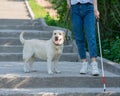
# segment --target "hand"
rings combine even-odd
[[[67,0],[67,9],[70,9],[71,7],[71,5],[70,0]]]
[[[94,12],[96,19],[99,19],[100,18],[100,14],[98,10],[94,10]]]
[[[70,9],[71,7],[71,5],[69,4],[67,4],[67,9]]]

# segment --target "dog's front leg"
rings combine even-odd
[[[29,63],[25,62],[24,67],[24,71],[25,73],[29,73],[30,72],[30,68]]]
[[[53,74],[51,66],[52,64],[52,60],[51,59],[47,59],[47,62],[48,74]]]
[[[56,60],[54,60],[54,72],[56,73],[60,73],[62,72],[58,70],[58,59]]]

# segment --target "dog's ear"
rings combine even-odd
[[[64,39],[66,35],[66,34],[64,31],[63,33]]]
[[[53,29],[52,36],[54,35],[54,31]]]
[[[62,35],[63,33],[63,38],[65,42],[66,40],[66,33],[63,31]]]
[[[53,30],[52,35],[53,36],[56,32],[56,30]]]
[[[65,30],[63,33],[64,38],[65,42],[67,39],[66,35],[67,37]]]

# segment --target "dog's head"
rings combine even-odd
[[[54,30],[53,32],[52,39],[54,44],[59,46],[60,45],[64,43],[65,33],[64,31],[60,30]]]

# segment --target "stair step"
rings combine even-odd
[[[34,20],[28,19],[0,19],[0,22],[3,22],[1,23],[0,24],[0,29],[6,30],[6,29],[11,30],[15,29],[13,30],[41,30],[52,31],[56,29],[62,29],[63,31],[63,28],[52,26],[45,26],[44,20],[43,19],[39,19],[38,21],[38,19]]]
[[[22,53],[0,53],[0,61],[10,61],[8,62],[13,61],[23,61],[22,57]],[[60,56],[60,61],[66,61],[77,62],[78,60],[78,54],[76,53],[63,53],[61,57]],[[39,61],[41,61],[40,59]],[[38,62],[38,59],[37,60]],[[43,60],[42,59],[42,61],[43,61]]]
[[[31,30],[0,30],[0,45],[21,45],[21,43],[19,39],[19,36],[22,31],[24,31],[25,32],[24,37],[26,39],[34,39],[47,40],[51,38],[52,36],[52,31],[45,31]],[[73,42],[69,40],[70,41],[66,40],[65,40],[64,44],[67,45],[65,44],[70,44]]]
[[[42,23],[36,20],[35,22],[29,19],[25,20],[21,19],[14,19],[8,20],[10,19],[3,20],[5,19],[1,20],[0,18],[0,22],[3,22],[1,23],[0,24],[0,29],[3,30],[7,30],[5,29],[10,30],[41,30],[52,31],[56,29],[62,29],[62,30],[64,29],[59,27],[53,26],[44,26],[43,22],[44,23],[43,21]]]
[[[45,28],[48,32],[50,30],[44,26],[37,25],[37,26],[30,25],[26,25],[22,24],[24,25],[15,25],[17,26],[13,25],[0,25],[0,29],[9,29],[7,30],[11,29],[10,30],[14,29],[17,30],[22,30],[20,29],[25,30],[45,30]],[[54,29],[49,29],[52,31]]]
[[[88,73],[85,75],[79,74],[79,69],[80,71],[81,66],[79,62],[67,62],[63,61],[65,62],[59,62],[58,67],[58,69],[62,72],[58,74],[49,75],[47,72],[47,63],[45,62],[36,62],[33,64],[33,68],[37,71],[36,72],[24,73],[23,70],[23,62],[0,62],[0,83],[0,88],[103,88],[103,84],[101,78],[102,80],[101,73],[101,68],[100,71],[100,76],[92,76],[91,74],[91,70],[89,67]],[[105,74],[106,86],[109,87],[120,88],[120,82],[119,84],[120,76],[120,75],[116,75],[115,73],[111,73],[111,72],[105,70]]]
[[[18,25],[23,25],[24,24],[25,26],[26,23],[31,21],[31,19],[0,19],[0,23],[1,21],[0,26],[4,26],[2,25],[7,26],[11,25],[9,26],[13,25],[15,26]]]
[[[4,45],[8,46],[9,45],[21,45],[21,43],[19,39],[20,38],[13,38],[9,37],[7,38],[0,38],[0,45]],[[67,45],[72,43],[72,41],[65,41],[64,44]],[[48,40],[50,38],[41,37],[40,40]],[[29,38],[24,38],[27,39]],[[35,39],[36,39],[36,38],[35,37]],[[37,37],[37,39],[38,39],[38,38]]]
[[[101,77],[97,76],[99,77],[79,76],[63,76],[62,78],[58,73],[58,76],[54,75],[55,76],[39,77],[40,76],[36,77],[32,77],[34,76],[30,77],[29,76],[23,77],[18,77],[13,74],[9,74],[8,76],[7,74],[5,78],[5,76],[1,77],[0,76],[0,81],[1,83],[0,88],[80,88],[78,87],[83,88],[102,88],[103,86],[101,79]],[[110,77],[112,76],[106,76],[107,83],[107,87],[120,87],[120,82],[119,84],[120,76],[116,77],[117,76]],[[37,74],[40,73],[42,75],[41,73],[45,74],[46,73],[47,75],[47,70],[42,72],[37,72]],[[29,73],[25,73],[23,74],[27,74]],[[32,75],[36,75],[35,73]],[[39,67],[41,67],[40,65]],[[23,71],[22,69],[21,71]],[[29,74],[31,74],[30,72]],[[58,77],[59,75],[60,77]],[[34,83],[31,83],[32,82]]]
[[[5,46],[0,45],[0,53],[22,53],[23,48],[24,47],[20,45],[16,46],[15,45]],[[72,53],[73,51],[73,46],[71,45],[65,45],[63,51],[65,53]]]
[[[52,32],[54,31],[44,31],[32,30],[34,31],[30,30],[0,30],[0,38],[1,40],[8,39],[19,39],[20,33],[24,31],[25,33],[24,34],[24,38],[27,39],[50,39],[52,36]]]
[[[19,38],[20,33],[24,31],[25,32],[24,37],[27,38],[41,38],[45,37],[50,38],[52,35],[52,31],[45,31],[31,30],[0,30],[0,37],[4,38],[5,36],[5,38],[8,37],[16,38],[14,37],[18,38],[17,37]]]
[[[35,89],[31,88],[26,89],[22,88],[24,89],[20,89],[14,88],[16,89],[0,89],[0,95],[3,96],[120,96],[120,88],[108,88],[106,92],[104,92],[102,88],[39,88]]]

